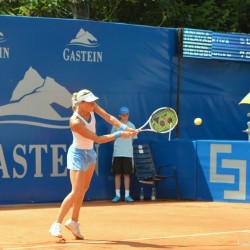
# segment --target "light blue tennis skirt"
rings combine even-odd
[[[92,164],[96,164],[96,158],[97,156],[95,151],[93,150],[95,149],[87,150],[75,148],[72,144],[69,148],[67,155],[67,168],[71,170],[75,170],[86,171]]]

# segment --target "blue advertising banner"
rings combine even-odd
[[[141,125],[156,108],[163,106],[171,106],[171,84],[175,78],[171,70],[170,64],[176,53],[175,39],[175,29],[168,29],[77,20],[0,16],[0,143],[0,204],[51,202],[60,201],[70,189],[66,164],[67,150],[73,140],[69,126],[69,118],[72,114],[71,103],[72,93],[86,88],[91,90],[101,99],[97,102],[107,111],[116,116],[120,107],[126,105],[131,109],[131,120],[137,126]],[[104,199],[111,198],[114,193],[114,179],[110,171],[112,156],[112,143],[95,146],[98,152],[98,163],[90,189],[86,195],[86,199]],[[97,116],[97,135],[110,133],[111,126]],[[151,133],[146,138],[158,140],[158,136]]]
[[[179,120],[178,125],[171,135],[172,142],[168,142],[169,134],[140,133],[136,143],[150,143],[154,150],[157,162],[175,163],[180,177],[180,190],[183,199],[213,199],[234,200],[232,193],[220,191],[221,183],[211,181],[206,168],[211,168],[207,159],[212,149],[206,145],[196,144],[196,140],[247,140],[247,134],[242,132],[246,127],[248,121],[249,105],[239,105],[240,100],[249,92],[249,63],[182,58],[181,63],[178,56],[178,38],[176,29],[79,20],[0,16],[0,199],[0,204],[36,203],[61,201],[71,188],[66,167],[67,151],[72,141],[72,136],[69,126],[69,118],[72,114],[71,99],[73,93],[82,89],[89,89],[100,98],[98,104],[117,118],[120,106],[127,106],[130,110],[130,120],[138,127],[144,124],[153,111],[161,107],[171,107],[177,111]],[[89,200],[110,199],[114,194],[114,177],[111,170],[113,143],[94,145],[98,155],[95,173],[85,199]],[[236,149],[232,146],[236,167],[230,167],[232,163],[231,157],[223,169],[229,177],[223,185],[237,185],[244,167],[240,157],[244,148]],[[109,134],[112,126],[96,115],[98,135]],[[165,192],[167,186],[160,184],[159,196],[163,198],[172,198],[174,194]],[[203,120],[202,126],[194,126],[193,119],[200,116]],[[202,168],[196,161],[198,153],[202,163]],[[191,163],[187,166],[186,162],[182,160],[184,156]],[[138,195],[138,190],[134,190],[134,196]],[[174,189],[174,183],[169,189]],[[244,200],[248,201],[247,194]]]
[[[250,202],[249,183],[249,179],[250,177],[248,169],[250,168],[250,146],[249,142],[235,141],[197,141],[197,153],[198,157],[197,168],[197,199],[200,200],[226,201],[237,202]]]

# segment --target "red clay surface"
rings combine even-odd
[[[165,249],[200,250],[217,250],[226,249],[224,250],[250,249],[250,204],[206,202],[178,201],[159,201],[153,202],[149,201],[141,202],[137,201],[131,204],[127,204],[123,202],[116,204],[109,202],[85,202],[82,207],[80,221],[82,234],[86,237],[83,241],[75,240],[72,234],[63,226],[63,234],[66,239],[66,243],[56,243],[56,238],[52,237],[48,232],[50,225],[56,217],[59,205],[27,206],[0,207],[0,249],[9,250],[40,249],[51,250],[55,249],[75,250],[82,249],[86,250],[101,249],[134,250],[138,249],[155,250]]]

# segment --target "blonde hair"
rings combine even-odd
[[[85,89],[81,90],[79,92],[75,92],[73,93],[71,101],[72,101],[72,107],[73,111],[75,111],[77,106],[78,106],[78,102],[77,101],[79,97],[80,99],[80,97],[90,93],[92,91]]]

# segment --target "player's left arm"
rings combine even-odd
[[[95,102],[94,112],[95,112],[106,121],[112,125],[119,128],[124,125],[124,124],[115,117],[112,115],[108,113],[102,108],[97,104]],[[129,129],[127,126],[126,131],[130,132],[134,132],[136,135],[138,132],[138,131],[134,129],[130,128]]]
[[[94,111],[95,112],[106,121],[112,125],[119,128],[122,124],[119,120],[112,115],[108,113],[102,108],[97,104],[95,102]]]

